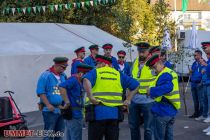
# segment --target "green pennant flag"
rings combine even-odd
[[[106,0],[102,0],[102,4],[106,5],[104,4],[106,4]]]
[[[188,0],[182,0],[182,12],[186,13],[185,12],[187,11],[188,5]]]
[[[39,13],[41,12],[41,6],[36,6]]]
[[[113,2],[113,0],[109,0],[109,3],[112,4]]]
[[[54,12],[54,5],[51,4],[50,6],[49,4],[49,8],[51,12]]]
[[[7,9],[6,7],[6,13],[9,14],[10,10],[9,6]]]
[[[86,1],[85,4],[86,7],[90,7],[90,1]]]
[[[79,3],[76,3],[76,6],[79,10],[81,7],[81,3],[77,2]]]
[[[71,9],[71,3],[67,3],[67,8],[70,9]]]
[[[21,11],[21,8],[17,8],[18,13],[22,12]]]
[[[98,0],[94,0],[94,6],[98,6],[97,5],[101,3],[99,2],[98,4]]]
[[[28,13],[31,13],[31,7],[28,7],[27,10]]]
[[[62,11],[63,5],[64,4],[59,4],[58,7],[59,11]]]

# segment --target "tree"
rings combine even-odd
[[[1,0],[0,3],[0,8],[1,12],[4,8],[13,7],[19,7],[21,8],[26,7],[30,7],[42,5],[50,5],[66,3],[71,3],[76,2],[80,6],[74,9],[72,4],[71,6],[71,10],[67,10],[64,8],[61,10],[55,11],[54,7],[48,6],[46,12],[37,12],[36,14],[32,12],[24,14],[19,11],[19,12],[14,15],[10,12],[0,16],[0,22],[46,22],[80,24],[90,25],[94,25],[114,35],[123,39],[128,42],[135,43],[140,41],[144,41],[148,42],[153,45],[160,45],[162,41],[163,35],[163,30],[166,25],[169,28],[171,37],[174,37],[175,29],[175,23],[170,20],[170,11],[167,4],[163,1],[158,1],[155,5],[151,5],[147,0],[116,0],[116,4],[112,4],[114,0],[108,0],[108,4],[106,0],[98,0],[93,0],[95,6],[93,7],[89,5],[84,8],[81,8],[81,2],[85,0],[33,0],[32,2],[29,0],[19,0],[18,4],[17,0]]]

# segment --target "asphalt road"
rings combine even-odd
[[[210,126],[210,123],[205,123],[197,121],[196,121],[193,119],[189,119],[188,116],[186,116],[183,100],[183,95],[182,98],[182,107],[177,116],[176,119],[174,127],[174,140],[210,140],[210,136],[206,136],[205,133],[204,133],[201,131],[209,126]],[[26,113],[29,127],[29,129],[38,130],[43,129],[43,126],[42,117],[40,113],[41,112],[34,112],[30,113]],[[124,122],[120,124],[120,136],[119,140],[130,140],[130,132],[128,123],[127,118],[127,116]],[[192,114],[193,113],[193,109],[192,98],[188,89],[188,93],[186,95],[186,102],[188,109],[188,114]],[[87,140],[87,129],[83,129],[83,140]],[[41,138],[24,138],[21,140],[41,140]],[[17,140],[13,138],[6,138],[0,137],[0,140],[9,140],[7,139],[13,140]],[[143,130],[141,127],[141,133],[143,137]]]

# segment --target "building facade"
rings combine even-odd
[[[171,18],[173,18],[176,22],[180,30],[187,30],[191,28],[192,27],[192,23],[195,22],[196,24],[197,29],[202,30],[210,31],[210,0],[207,0],[209,1],[199,3],[198,0],[189,0],[188,7],[187,11],[184,14],[182,11],[182,0],[164,0],[170,5],[171,13]],[[153,4],[160,0],[151,0],[151,4]]]

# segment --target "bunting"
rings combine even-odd
[[[74,8],[77,9],[87,8],[96,6],[101,5],[113,4],[116,3],[116,0],[87,0],[84,2],[79,2],[69,3],[57,4],[43,5],[39,5],[31,7],[8,7],[8,6],[4,8],[0,11],[1,14],[6,15],[4,14],[10,15],[10,14],[14,16],[14,15],[19,14],[26,14],[35,13],[33,14],[41,13],[45,13],[47,11],[54,12],[66,10],[70,10]]]

